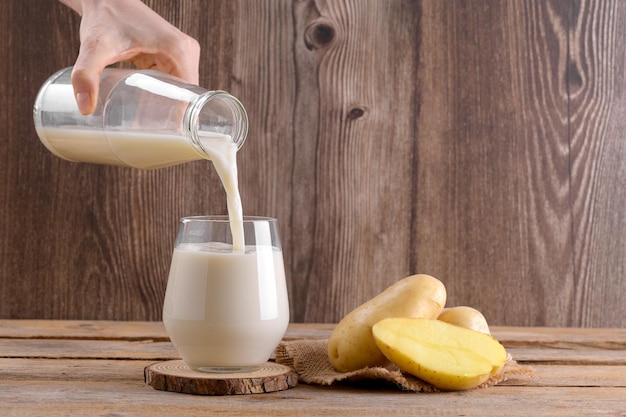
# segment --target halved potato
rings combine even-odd
[[[463,390],[473,388],[483,383],[502,369],[507,357],[506,349],[493,337],[484,333],[450,324],[439,320],[418,318],[387,318],[373,325],[373,335],[378,347],[386,357],[403,371],[413,375],[443,390]]]

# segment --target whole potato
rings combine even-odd
[[[437,320],[443,321],[448,323],[478,331],[486,334],[490,334],[490,330],[486,319],[482,313],[476,309],[468,306],[455,306],[457,307],[444,308]]]
[[[372,332],[372,326],[380,320],[393,317],[414,318],[425,318],[436,319],[442,311],[446,301],[446,290],[444,285],[437,279],[424,273],[407,277],[397,282],[372,299],[359,306],[343,318],[334,329],[329,339],[328,348],[328,356],[331,363],[336,370],[342,372],[347,372],[371,366],[383,366],[389,363],[376,344]]]

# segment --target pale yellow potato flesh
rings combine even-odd
[[[419,319],[389,318],[376,323],[372,330],[377,345],[386,357],[403,371],[423,380],[442,390],[455,391],[475,388],[500,371],[505,363],[507,355],[505,348],[493,337],[484,333],[432,319]]]
[[[455,306],[457,307],[444,308],[437,320],[439,320],[452,324],[478,331],[486,334],[490,334],[490,330],[486,319],[480,311],[472,307],[466,306]]]
[[[368,367],[387,365],[389,362],[377,346],[372,334],[372,326],[380,320],[390,317],[422,317],[436,319],[442,311],[446,301],[446,290],[442,282],[431,276],[422,274],[407,277],[397,282],[375,297],[354,309],[339,322],[330,336],[328,346],[328,356],[331,363],[336,370],[342,372],[352,371]]]

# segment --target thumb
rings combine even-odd
[[[71,77],[76,101],[80,112],[84,115],[91,114],[95,110],[98,100],[100,76],[103,70],[110,62],[111,58],[105,55],[90,42],[81,43],[79,54],[73,68]]]
[[[72,83],[76,102],[80,111],[84,115],[92,114],[95,109],[97,101],[100,75],[98,69],[91,69],[81,66],[75,65],[72,71]]]

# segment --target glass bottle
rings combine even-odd
[[[202,159],[212,159],[212,155],[219,155],[219,150],[225,143],[234,144],[238,150],[247,138],[248,118],[243,106],[234,96],[222,91],[209,91],[158,71],[111,68],[105,68],[101,75],[97,107],[91,115],[85,116],[81,114],[75,101],[71,78],[72,67],[55,72],[41,87],[34,105],[34,123],[39,138],[48,150],[59,157],[70,161],[114,165],[145,169],[154,169]]]

